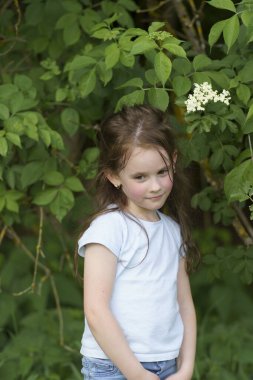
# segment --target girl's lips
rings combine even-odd
[[[147,198],[150,199],[152,200],[153,198],[154,200],[159,199],[164,195],[163,194],[156,196]]]

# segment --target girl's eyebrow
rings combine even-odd
[[[134,172],[136,173],[132,173],[131,176],[140,176],[144,175],[144,176],[148,174],[148,172]],[[157,172],[163,171],[164,170],[168,170],[168,166],[164,165],[164,166],[157,170]]]

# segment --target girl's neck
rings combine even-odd
[[[150,213],[144,212],[143,213],[139,211],[129,209],[127,206],[123,211],[133,216],[138,219],[145,221],[152,222],[156,222],[160,220],[160,217],[157,211],[158,210],[150,211]]]

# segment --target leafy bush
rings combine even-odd
[[[234,286],[239,288],[246,310],[252,310],[252,296],[245,295],[249,289],[243,284],[252,284],[253,272],[253,256],[252,251],[253,229],[250,223],[253,212],[253,156],[251,139],[253,120],[252,81],[253,59],[252,49],[253,33],[252,4],[244,0],[236,5],[231,1],[210,0],[207,11],[223,10],[228,17],[213,24],[208,39],[210,48],[197,53],[189,42],[183,42],[168,31],[168,24],[161,21],[151,21],[147,28],[138,25],[138,4],[131,0],[103,1],[94,4],[87,0],[49,0],[35,1],[27,0],[21,5],[4,2],[0,12],[1,44],[0,129],[0,170],[1,250],[0,254],[1,276],[1,347],[0,378],[17,379],[81,379],[79,372],[79,343],[83,327],[81,290],[73,278],[72,252],[83,218],[92,210],[92,192],[88,183],[95,176],[98,152],[96,145],[96,124],[105,114],[118,110],[124,105],[148,103],[163,110],[170,109],[173,123],[178,132],[185,166],[198,165],[202,186],[192,199],[192,206],[198,208],[219,227],[195,234],[204,255],[204,265],[199,274],[193,276],[193,288],[196,300],[213,299],[212,291],[205,296],[203,288],[217,289],[214,284],[220,284],[220,293],[227,296],[234,293],[226,273],[233,272]],[[252,324],[248,313],[243,320],[229,308],[226,318],[221,318],[221,306],[215,304],[209,313],[200,308],[200,326],[199,351],[195,379],[236,378],[244,379],[252,370],[247,333],[252,333]],[[205,82],[211,84],[214,91],[228,90],[231,97],[230,105],[219,102],[209,102],[203,111],[186,113],[185,103],[194,86]],[[238,349],[237,342],[246,348],[234,357],[232,351]],[[218,349],[224,342],[228,343],[227,353]],[[226,225],[227,238],[219,234]],[[232,228],[238,233],[232,238]]]

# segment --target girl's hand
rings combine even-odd
[[[188,376],[181,372],[180,373],[180,369],[177,373],[170,376],[165,379],[166,380],[191,380],[191,377]]]
[[[145,370],[145,373],[144,371],[142,376],[137,379],[139,380],[159,380],[159,377],[155,374],[147,370]]]

